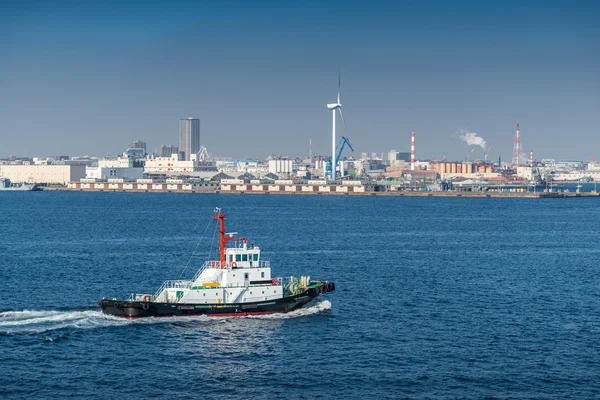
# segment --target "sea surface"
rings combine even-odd
[[[97,399],[296,398],[300,399],[385,398],[472,398],[583,399],[600,398],[600,199],[501,199],[321,196],[36,192],[0,194],[0,398],[7,399]],[[95,303],[103,297],[125,297],[132,292],[154,292],[166,279],[191,278],[215,245],[211,220],[215,206],[227,213],[227,230],[238,232],[260,247],[272,264],[274,276],[304,275],[336,282],[336,290],[298,311],[283,315],[218,319],[205,317],[122,320],[102,315]]]

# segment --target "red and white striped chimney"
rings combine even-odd
[[[415,170],[415,136],[414,132],[412,132],[411,143],[411,170]]]
[[[530,168],[533,168],[533,152],[534,151],[530,150]]]

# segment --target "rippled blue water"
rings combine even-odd
[[[472,199],[249,195],[206,195],[36,192],[0,194],[0,398],[383,398],[600,398],[600,199]],[[224,207],[229,230],[239,232],[262,247],[277,276],[309,274],[315,279],[335,280],[337,290],[308,308],[282,316],[219,319],[193,318],[126,321],[103,317],[94,304],[102,297],[124,296],[133,291],[153,291],[166,279],[192,276],[209,251],[212,231],[200,246],[201,255],[184,268],[197,241],[208,224],[215,206]]]

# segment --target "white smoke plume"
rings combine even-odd
[[[482,151],[486,151],[486,141],[476,133],[474,132],[464,132],[460,135],[460,139],[467,143],[470,146],[479,146],[484,150]]]

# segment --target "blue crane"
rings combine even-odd
[[[337,154],[335,162],[335,163],[336,168],[338,164],[345,146],[347,144],[351,151],[354,151],[352,146],[348,138],[347,138],[343,136],[342,137],[340,141],[336,147],[336,149],[339,148],[339,150]],[[326,175],[332,176],[331,175],[332,165],[331,161],[331,157],[328,157],[326,160],[327,165],[326,170]]]

